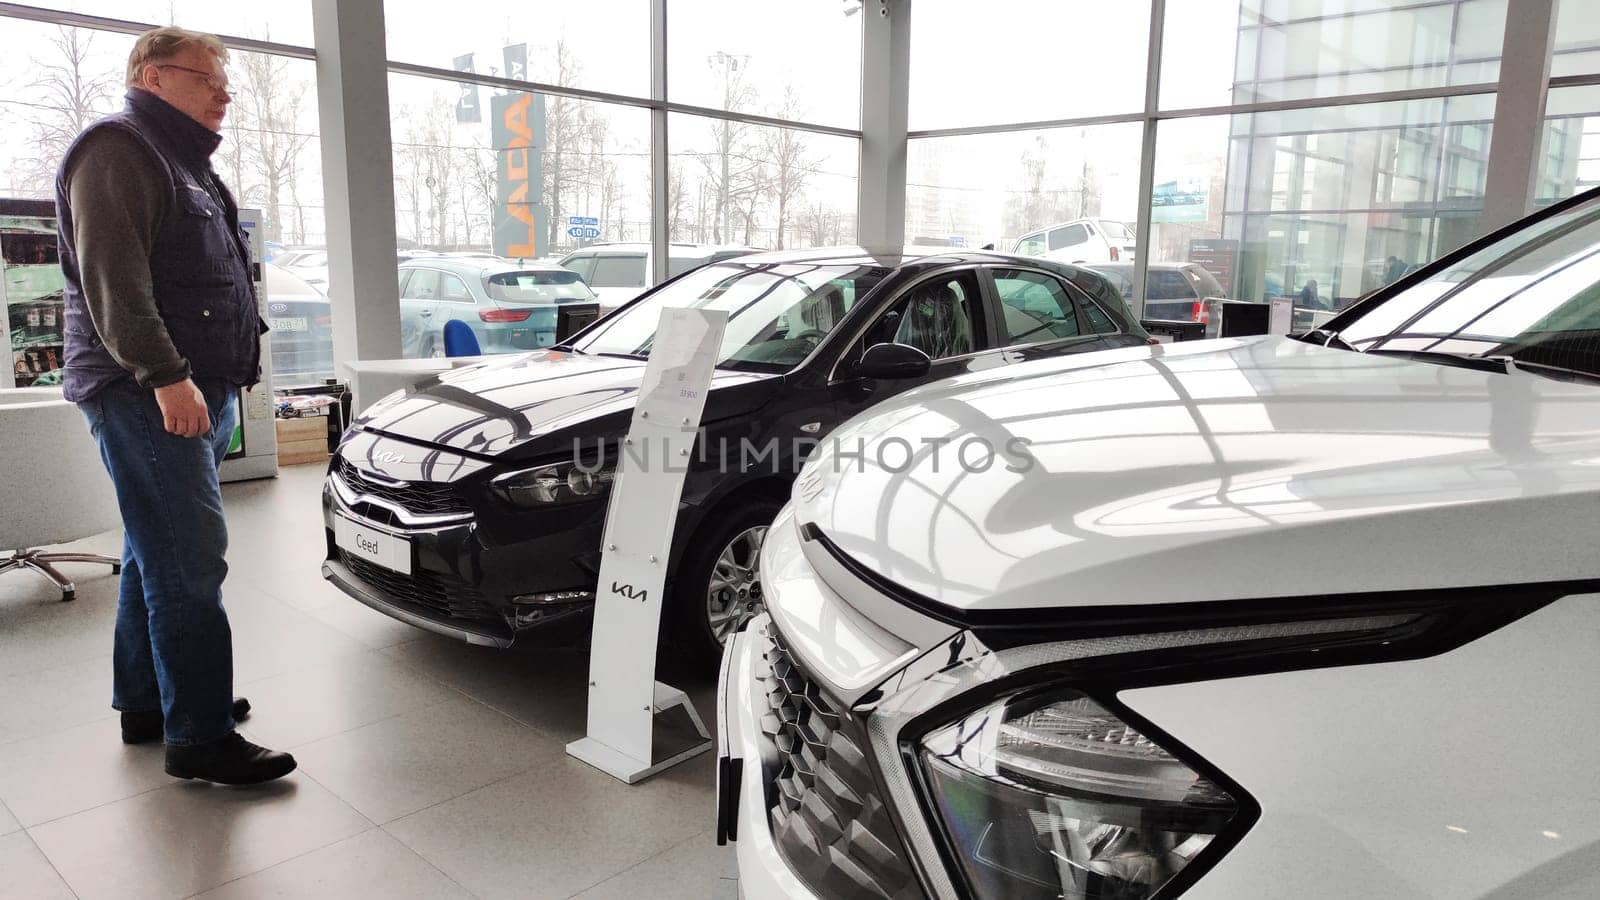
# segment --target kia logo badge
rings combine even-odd
[[[403,462],[405,458],[403,454],[391,451],[384,451],[374,454],[373,458],[377,461],[393,464],[397,464]]]
[[[287,304],[280,302],[275,302],[268,305],[271,313],[283,313],[288,311],[288,307]]]

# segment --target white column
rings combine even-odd
[[[651,220],[652,268],[648,282],[653,285],[666,280],[668,273],[670,232],[669,211],[670,166],[668,132],[668,114],[664,105],[658,105],[650,111],[651,121]],[[651,0],[651,98],[663,104],[667,101],[667,64],[668,42],[667,0]]]
[[[905,196],[910,63],[911,0],[864,0],[862,5],[863,27],[861,126],[862,134],[858,188],[858,243],[873,249],[899,249],[905,245]]]
[[[329,269],[328,290],[334,327],[336,364],[357,360],[393,358],[401,356],[392,160],[383,0],[313,0],[313,10]]]
[[[1135,249],[1131,311],[1135,320],[1141,320],[1144,314],[1148,266],[1152,251],[1152,195],[1159,126],[1157,119],[1164,28],[1165,0],[1152,0],[1150,15],[1143,126]]]
[[[1478,232],[1487,233],[1527,214],[1533,198],[1540,160],[1555,23],[1556,0],[1518,0],[1508,8],[1486,181],[1484,208]]]

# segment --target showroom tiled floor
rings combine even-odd
[[[301,769],[284,781],[264,788],[230,789],[175,781],[161,772],[161,748],[122,746],[109,702],[110,644],[117,579],[98,566],[67,566],[79,587],[77,602],[61,605],[47,583],[21,573],[0,579],[0,898],[481,897],[733,897],[732,848],[717,848],[712,833],[712,757],[707,754],[631,788],[564,755],[564,743],[583,735],[586,653],[560,647],[504,652],[461,645],[397,623],[344,598],[320,579],[319,467],[289,468],[277,480],[225,487],[232,543],[226,596],[235,634],[236,691],[252,700],[256,712],[241,730],[262,744],[294,751]],[[713,719],[711,678],[675,675],[709,721]],[[121,544],[118,533],[79,543],[109,554]]]

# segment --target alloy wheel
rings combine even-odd
[[[759,577],[759,552],[769,526],[762,525],[749,528],[735,535],[722,550],[713,566],[706,596],[707,623],[718,644],[723,644],[750,619],[765,609]]]

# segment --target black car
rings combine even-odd
[[[1106,278],[1081,267],[987,252],[934,249],[885,257],[850,248],[754,254],[707,266],[672,279],[556,347],[455,370],[375,404],[353,423],[331,463],[323,494],[327,544],[326,578],[358,600],[396,618],[474,643],[507,647],[524,631],[592,610],[610,482],[662,308],[675,306],[727,309],[730,319],[677,514],[669,571],[666,629],[681,653],[700,660],[715,659],[726,636],[761,606],[756,553],[807,452],[840,422],[891,395],[934,380],[1044,357],[1151,343]],[[356,529],[378,539],[357,545]]]

